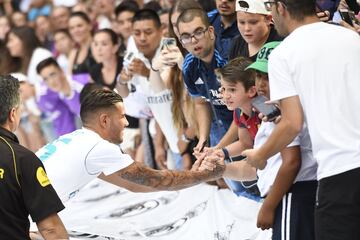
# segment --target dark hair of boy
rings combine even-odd
[[[285,5],[287,10],[293,19],[300,21],[304,19],[304,18],[308,16],[312,16],[316,14],[316,1],[312,0],[300,0],[302,1],[296,0],[284,0],[280,1],[276,0],[275,2],[280,4],[284,4]]]
[[[48,57],[50,58],[47,58],[43,60],[36,66],[36,70],[39,75],[43,69],[47,67],[52,65],[60,69],[60,67],[56,60],[52,57]]]
[[[160,19],[158,15],[155,11],[148,9],[142,9],[135,13],[135,14],[132,21],[134,23],[138,21],[151,20],[154,22],[156,28],[161,28],[161,23]]]
[[[244,57],[239,57],[234,59],[233,59],[226,64],[223,68],[220,68],[216,69],[216,74],[222,78],[222,80],[227,82],[237,84],[235,83],[241,82],[243,85],[246,91],[248,91],[251,87],[255,86],[255,75],[256,77],[255,71],[251,69],[247,70],[245,69],[253,62],[249,59]]]
[[[135,12],[139,11],[139,7],[137,3],[135,1],[129,0],[125,0],[115,8],[115,14],[117,18],[122,12],[130,12],[137,13]]]
[[[196,8],[191,8],[193,9],[188,9],[182,12],[178,18],[176,23],[178,30],[179,28],[179,23],[188,23],[194,20],[194,18],[199,17],[204,25],[206,26],[204,27],[209,27],[210,25],[207,13],[202,9]]]

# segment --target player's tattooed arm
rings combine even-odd
[[[217,163],[213,171],[203,170],[205,171],[181,171],[159,170],[155,170],[147,167],[135,162],[127,167],[115,173],[119,176],[119,177],[130,182],[132,182],[138,185],[141,185],[149,187],[155,190],[177,190],[189,187],[198,184],[202,182],[213,180],[222,177],[225,167],[222,163]]]

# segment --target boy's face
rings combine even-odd
[[[66,79],[66,78],[62,70],[57,67],[53,65],[50,65],[44,68],[40,71],[40,75],[43,79],[45,84],[47,85],[49,89],[55,92],[57,92],[61,91],[64,86]]]
[[[258,95],[262,95],[270,99],[270,90],[269,85],[268,74],[257,71],[256,72],[256,78],[255,82],[256,90],[258,94]]]
[[[222,99],[225,104],[229,110],[233,110],[237,108],[246,109],[251,108],[251,98],[256,94],[255,87],[251,87],[247,92],[244,87],[244,86],[241,82],[233,83],[227,81],[222,78],[221,79],[221,89]]]

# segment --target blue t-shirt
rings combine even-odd
[[[233,24],[229,27],[225,29],[221,21],[221,16],[218,11],[217,9],[214,10],[208,13],[208,16],[210,24],[214,27],[216,35],[216,43],[217,49],[222,57],[225,59],[228,59],[229,50],[231,41],[234,37],[240,35],[239,31],[237,27],[237,21],[234,21]]]
[[[228,62],[223,58],[222,58],[219,52],[215,49],[214,55],[210,65],[205,64],[205,63],[191,54],[187,54],[184,60],[183,67],[183,77],[185,85],[189,93],[193,97],[201,97],[205,98],[208,102],[212,104],[214,119],[220,121],[227,131],[232,121],[232,111],[229,111],[219,97],[219,89],[221,85],[215,74],[214,69],[223,67]]]

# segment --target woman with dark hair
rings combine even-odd
[[[90,70],[90,75],[93,81],[112,90],[115,88],[117,76],[121,72],[123,59],[118,55],[119,45],[118,38],[115,32],[110,29],[107,28],[96,31],[93,37],[91,48],[92,53],[98,64],[94,65]]]
[[[30,83],[35,85],[41,82],[41,77],[37,74],[36,69],[37,64],[44,59],[52,56],[51,52],[44,48],[42,48],[40,42],[36,36],[35,31],[29,27],[26,26],[22,27],[16,27],[10,30],[7,36],[6,45],[12,57],[17,58],[20,62],[20,67],[17,71],[27,75],[28,80]]]
[[[119,48],[119,40],[117,34],[113,30],[105,28],[97,31],[94,34],[91,46],[91,50],[97,62],[97,64],[92,67],[90,71],[90,75],[93,81],[99,85],[106,87],[112,90],[115,88],[117,82],[117,78],[121,71],[123,67],[123,58],[118,54]],[[125,130],[126,138],[124,138],[124,142],[122,143],[122,147],[125,152],[129,154],[133,157],[135,157],[135,136],[138,135],[139,131],[138,129],[139,125],[138,119],[126,115],[129,125]]]
[[[82,74],[88,74],[90,69],[96,63],[92,55],[90,46],[92,41],[92,26],[91,21],[87,14],[83,12],[74,12],[70,15],[69,22],[69,30],[70,34],[76,45],[76,46],[71,52],[69,58],[69,73],[73,75]]]
[[[21,126],[26,126],[27,132],[31,141],[24,142],[22,143],[32,150],[36,150],[45,144],[46,142],[40,128],[40,115],[41,113],[35,102],[35,94],[40,93],[42,78],[37,74],[36,67],[39,62],[47,58],[52,56],[51,52],[44,48],[42,48],[40,42],[36,36],[34,30],[29,27],[25,26],[23,27],[16,27],[10,30],[6,39],[6,45],[11,56],[19,63],[18,67],[14,71],[22,73],[26,76],[27,81],[24,81],[21,85],[21,93],[24,98],[26,108],[28,115],[27,121],[22,123]]]

